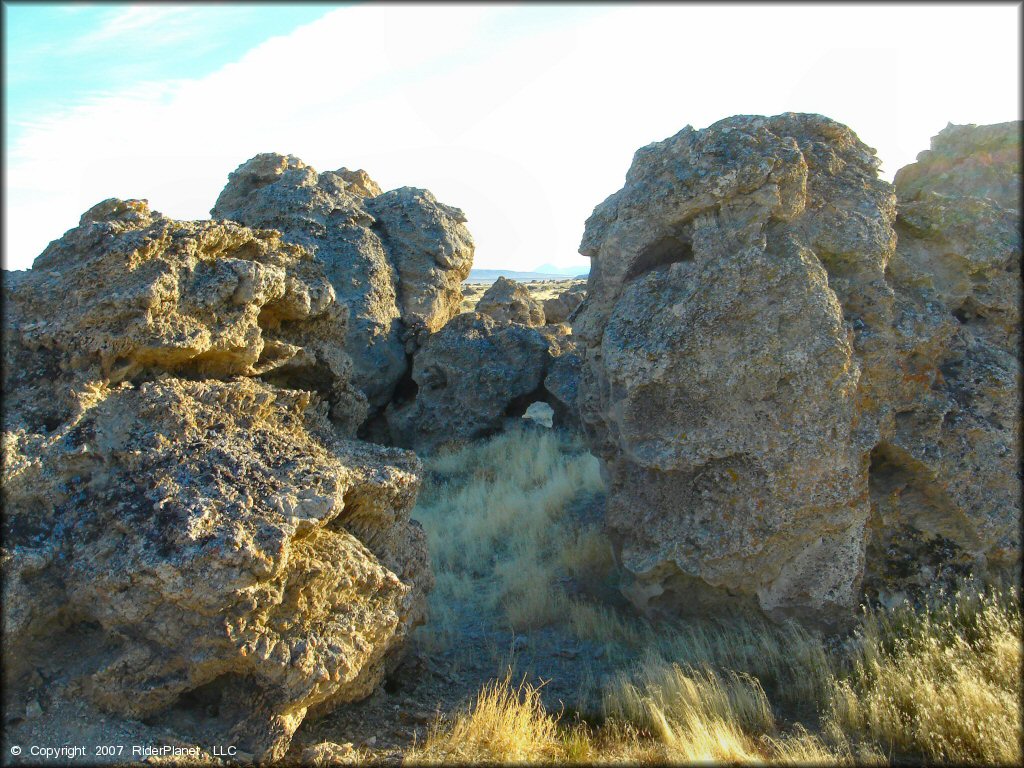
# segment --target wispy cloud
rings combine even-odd
[[[180,7],[163,5],[145,5],[113,9],[97,28],[80,38],[79,42],[83,48],[122,39],[126,36],[132,36],[159,31],[159,35],[150,34],[146,42],[162,43],[169,29],[173,30],[175,25],[190,20],[194,15],[189,9]]]

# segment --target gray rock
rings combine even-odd
[[[234,171],[211,212],[212,217],[281,230],[286,241],[307,246],[321,263],[339,301],[350,309],[346,344],[353,361],[352,383],[368,398],[370,417],[388,404],[400,379],[409,371],[408,354],[416,350],[418,334],[438,329],[457,312],[461,296],[457,286],[469,273],[474,247],[460,210],[439,204],[428,191],[405,188],[386,193],[363,171],[317,172],[293,156],[264,153],[249,160]]]
[[[367,207],[377,220],[376,229],[399,276],[398,296],[403,322],[416,334],[436,332],[458,313],[462,298],[461,284],[471,269],[474,251],[473,239],[464,224],[466,217],[460,209],[439,203],[428,190],[404,187],[385,193],[367,201]]]
[[[429,451],[445,443],[461,442],[484,436],[499,429],[505,416],[514,405],[521,403],[523,410],[529,404],[522,400],[537,391],[542,383],[548,358],[548,343],[536,329],[516,324],[499,325],[489,316],[473,312],[460,314],[437,333],[430,336],[415,358],[412,377],[418,389],[410,402],[389,406],[386,416],[395,445]]]
[[[561,428],[575,430],[580,429],[580,423],[578,401],[578,390],[582,364],[582,352],[574,349],[551,359],[543,384],[553,411],[553,426]]]
[[[543,305],[544,314],[546,324],[569,322],[569,318],[586,297],[586,284],[575,284],[551,299],[544,300]]]
[[[849,622],[861,594],[866,557],[881,557],[867,540],[910,519],[954,536],[958,554],[982,570],[985,557],[1019,557],[1019,507],[1005,496],[1019,436],[1016,425],[983,423],[982,414],[1016,413],[1016,340],[1010,337],[1020,258],[1019,236],[1011,237],[1014,222],[993,198],[949,199],[956,172],[932,184],[923,170],[903,173],[915,200],[902,201],[897,225],[894,189],[876,177],[877,158],[848,128],[818,115],[785,114],[773,117],[738,116],[697,132],[691,128],[637,151],[624,188],[598,206],[588,221],[580,251],[593,259],[587,298],[572,326],[587,350],[577,397],[582,419],[610,482],[607,520],[631,583],[626,590],[635,603],[652,613],[715,610],[729,601],[753,602],[769,613],[831,626]],[[970,426],[950,433],[947,444],[935,437],[936,421],[949,407],[926,405],[944,396],[931,391],[956,322],[947,315],[955,302],[964,316],[986,315],[985,330],[968,337],[952,356],[988,372],[960,397],[976,402]],[[958,491],[927,505],[910,493],[906,500],[921,512],[881,510],[878,494],[900,488],[924,489],[937,471],[948,471]],[[1014,185],[974,157],[966,186],[1001,196]],[[923,245],[903,236],[908,224],[931,216],[940,239]],[[979,145],[1007,148],[1008,138],[980,128]],[[953,157],[971,140],[958,128],[948,145]],[[933,252],[949,245],[957,253],[948,269]],[[943,187],[946,199],[918,202],[931,186]],[[980,460],[988,482],[966,476]],[[964,272],[975,278],[976,294],[966,297]],[[928,452],[948,458],[927,468],[923,458]],[[933,298],[920,293],[926,283],[943,286]],[[868,574],[893,570],[881,562],[868,565]],[[950,157],[933,162],[947,170]]]
[[[516,323],[533,327],[543,326],[545,322],[545,314],[542,305],[532,297],[526,286],[500,275],[479,300],[476,306],[476,311],[490,316],[499,323]]]
[[[409,452],[347,440],[357,423],[345,351],[346,315],[320,265],[306,248],[232,222],[176,222],[151,211],[144,201],[107,200],[85,214],[81,225],[50,245],[29,271],[4,282],[3,387],[5,395],[2,481],[4,504],[3,594],[6,692],[33,684],[33,659],[69,657],[84,675],[83,695],[92,705],[134,719],[157,716],[186,696],[221,698],[215,728],[223,738],[266,761],[280,760],[306,714],[365,697],[399,661],[410,629],[423,621],[432,580],[423,530],[408,518],[420,483],[421,463]]]
[[[879,599],[902,592],[919,592],[933,583],[969,573],[1015,575],[1020,556],[1020,487],[1017,472],[1020,460],[1020,268],[1021,264],[1020,193],[1020,123],[988,126],[949,126],[932,140],[932,148],[896,174],[898,245],[887,272],[897,296],[893,338],[900,355],[900,376],[890,396],[896,405],[893,419],[871,457],[872,534],[868,542],[866,590]]]

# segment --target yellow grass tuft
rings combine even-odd
[[[857,634],[838,647],[794,623],[776,624],[755,613],[655,625],[629,613],[566,593],[559,584],[568,576],[585,585],[613,585],[617,576],[608,541],[594,523],[582,523],[567,512],[576,499],[603,488],[596,461],[574,440],[556,432],[521,429],[467,448],[426,459],[430,474],[415,515],[427,531],[437,579],[429,624],[418,631],[428,647],[451,647],[461,612],[495,609],[517,633],[551,623],[603,648],[600,668],[581,655],[577,707],[602,725],[571,724],[544,709],[538,690],[525,681],[513,686],[509,676],[483,687],[473,705],[449,722],[436,722],[425,744],[406,755],[409,762],[681,763],[884,764],[889,761],[1021,765],[1022,620],[1018,590],[965,591],[954,597],[937,595],[926,609],[901,608],[866,612]]]
[[[426,484],[414,516],[423,523],[438,579],[432,598],[432,607],[442,611],[445,604],[474,601],[488,608],[500,607],[513,630],[521,631],[556,621],[568,609],[563,593],[552,585],[564,572],[588,572],[604,564],[589,551],[598,547],[562,520],[572,500],[603,488],[596,459],[584,450],[579,440],[555,431],[524,428],[501,434],[485,442],[428,458],[425,466],[438,480]],[[447,641],[439,632],[429,637],[440,648]],[[559,560],[566,552],[572,563],[563,566]]]
[[[869,612],[864,619],[863,637],[854,656],[852,675],[835,683],[832,702],[833,716],[839,728],[868,735],[889,751],[955,763],[1024,764],[1021,745],[1021,609],[1016,589],[982,595],[966,592],[922,612],[903,607],[890,613]]]
[[[457,716],[451,726],[446,728],[437,723],[432,727],[424,745],[407,753],[404,761],[414,763],[494,763],[548,762],[572,752],[580,753],[579,737],[564,739],[560,737],[557,719],[547,714],[540,699],[539,689],[524,681],[517,686],[512,685],[510,675],[501,680],[492,681],[480,691],[474,704],[468,711]]]

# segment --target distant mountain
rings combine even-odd
[[[583,263],[567,267],[559,267],[553,264],[545,263],[535,268],[533,271],[538,273],[553,274],[560,274],[574,277],[580,275],[589,275],[590,263]]]
[[[519,281],[540,280],[564,280],[577,278],[586,279],[589,270],[585,266],[581,274],[574,269],[566,272],[519,271],[500,269],[471,269],[469,276],[465,282],[476,283],[488,283],[493,282],[500,276]]]

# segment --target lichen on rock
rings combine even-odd
[[[350,311],[346,343],[353,362],[352,384],[367,397],[371,418],[389,403],[399,382],[408,374],[409,359],[427,335],[439,329],[457,313],[461,297],[460,285],[471,267],[474,247],[461,210],[439,203],[429,191],[405,187],[385,193],[364,171],[317,172],[294,156],[265,153],[251,158],[233,171],[211,212],[212,217],[280,231],[285,241],[307,247],[319,261],[339,300]]]
[[[1019,507],[1007,496],[1016,425],[984,422],[984,415],[1016,412],[1019,371],[1013,334],[1020,262],[1019,218],[997,201],[1019,182],[1019,149],[1009,152],[1008,130],[953,128],[922,162],[942,171],[936,182],[926,167],[897,175],[900,208],[893,187],[877,178],[878,159],[848,128],[819,115],[788,114],[773,117],[737,116],[698,131],[691,128],[637,151],[623,188],[597,207],[588,221],[580,251],[592,259],[587,299],[574,318],[574,332],[587,348],[579,393],[581,416],[610,480],[607,522],[631,582],[626,591],[645,610],[679,613],[746,599],[769,613],[831,626],[851,622],[865,576],[885,569],[876,543],[909,519],[934,535],[951,535],[975,573],[984,573],[986,557],[1019,557]],[[957,487],[919,514],[882,509],[877,490],[942,485],[945,471]],[[961,365],[985,367],[969,392],[963,375],[956,393],[944,390],[937,373]],[[970,323],[982,315],[986,331],[956,331],[958,311]],[[945,415],[969,419],[970,426],[935,432]],[[954,198],[958,163],[969,169],[967,188]],[[1001,176],[978,153],[1008,161]],[[887,473],[894,463],[913,479],[900,483]],[[957,155],[972,144],[972,130],[977,140],[973,158]],[[988,479],[967,479],[970,466]],[[957,395],[971,408],[952,408]]]
[[[351,363],[345,350],[346,314],[321,266],[304,246],[284,242],[278,233],[225,222],[179,222],[161,216],[142,201],[108,200],[85,213],[81,225],[50,245],[28,272],[4,275],[4,646],[13,662],[5,671],[8,697],[18,697],[22,675],[43,657],[70,653],[86,699],[105,710],[136,718],[157,715],[196,692],[216,690],[222,702],[218,717],[222,734],[263,760],[280,758],[305,714],[367,696],[400,657],[408,631],[423,620],[432,579],[422,530],[408,518],[420,483],[420,465],[414,454],[350,440],[365,411],[365,400],[350,384]]]

